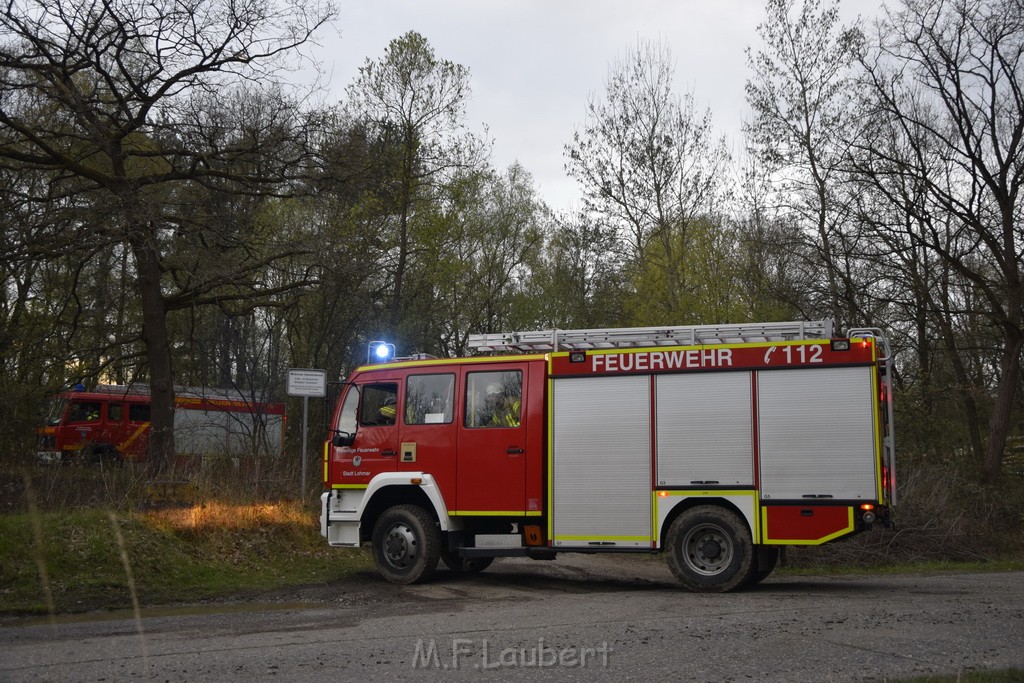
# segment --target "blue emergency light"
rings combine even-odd
[[[393,360],[395,356],[395,345],[384,341],[370,341],[368,348],[367,363],[383,363]]]

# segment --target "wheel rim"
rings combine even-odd
[[[399,569],[406,569],[415,561],[417,554],[416,550],[418,543],[415,534],[410,526],[403,523],[392,525],[385,535],[383,545],[383,554],[388,563],[392,566]]]
[[[687,567],[699,574],[707,576],[714,576],[725,570],[731,564],[734,554],[734,546],[728,533],[722,527],[712,524],[702,524],[690,530],[684,537],[682,547],[683,559]]]

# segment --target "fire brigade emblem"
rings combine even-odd
[[[352,463],[354,467],[358,467],[360,466],[362,461],[362,457],[357,455],[353,457]]]

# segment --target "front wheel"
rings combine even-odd
[[[412,584],[426,579],[436,571],[440,555],[441,535],[435,519],[423,508],[412,505],[401,505],[387,509],[380,517],[374,526],[372,541],[373,554],[378,570],[388,582],[400,584]]]
[[[677,579],[687,589],[694,592],[726,592],[746,584],[752,576],[755,569],[751,534],[746,524],[736,513],[721,507],[706,505],[692,508],[684,513],[673,522],[668,531],[666,547],[669,567]]]

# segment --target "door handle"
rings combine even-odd
[[[506,453],[512,455],[517,454],[521,454],[525,452],[524,449],[515,447],[511,447],[506,450]]]
[[[394,456],[398,453],[397,452],[393,450],[384,450],[386,451],[382,451],[381,455],[384,456]]]

